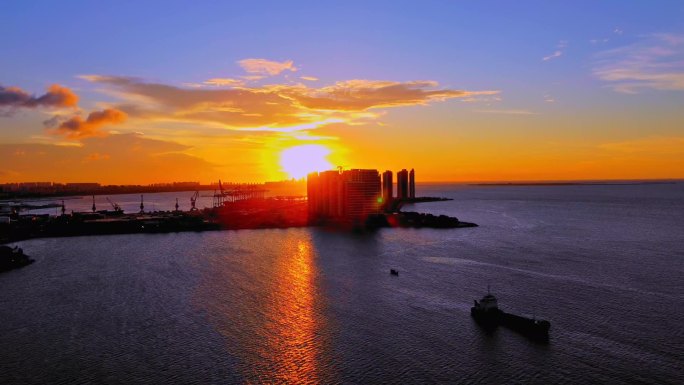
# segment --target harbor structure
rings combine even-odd
[[[230,183],[223,185],[220,179],[218,183],[219,191],[214,190],[212,207],[222,207],[227,203],[233,203],[245,200],[263,200],[267,191],[261,184],[251,183]]]

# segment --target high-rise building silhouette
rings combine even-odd
[[[411,198],[415,198],[415,173],[414,169],[411,169],[409,173],[409,197]]]
[[[381,181],[380,176],[377,170],[354,169],[342,172],[344,190],[343,197],[344,212],[346,217],[362,220],[365,220],[369,215],[378,213],[382,202],[381,195]]]
[[[342,171],[327,171],[310,173],[307,178],[307,187],[309,216],[312,221],[348,221],[360,223],[366,220],[369,215],[379,213],[382,200],[380,175],[377,170],[353,169]]]
[[[335,170],[331,171],[315,172],[308,175],[307,181],[308,211],[312,220],[318,217],[340,217],[344,215],[342,197],[343,199],[343,186],[341,177],[339,172]]]
[[[405,169],[400,170],[402,171],[397,172],[397,199],[407,199],[409,194],[409,172]]]
[[[383,202],[390,202],[393,197],[393,175],[392,171],[386,170],[382,175],[382,192]]]

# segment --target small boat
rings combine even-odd
[[[390,269],[390,274],[396,276],[400,275],[399,274],[399,272],[398,271],[394,269]]]

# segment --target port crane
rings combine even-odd
[[[191,198],[190,197],[191,207],[190,211],[195,211],[197,210],[196,205],[197,200],[199,196],[199,191],[195,191],[195,192]]]
[[[265,194],[268,190],[264,189],[261,185],[255,184],[245,184],[229,183],[225,189],[220,178],[218,182],[219,191],[214,190],[213,201],[213,208],[222,207],[226,203],[232,203],[243,200],[258,199],[264,199]]]
[[[120,206],[120,205],[110,200],[109,197],[105,197],[108,202],[112,207],[115,213],[123,213],[123,211]]]

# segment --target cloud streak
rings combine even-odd
[[[252,58],[250,59],[244,59],[239,61],[238,64],[247,72],[253,74],[267,75],[274,76],[288,70],[293,72],[298,71],[291,59],[283,62],[272,61],[265,59],[260,59]]]
[[[569,43],[565,40],[560,40],[556,47],[558,49],[553,52],[553,53],[542,58],[542,61],[548,61],[562,56],[563,54],[563,50],[567,47],[567,43]]]
[[[245,83],[245,81],[240,79],[228,78],[213,78],[207,80],[203,82],[204,85],[215,86],[243,86]]]
[[[684,36],[672,34],[655,34],[642,37],[633,44],[605,51],[597,54],[593,74],[599,79],[606,82],[617,92],[636,94],[642,89],[649,89],[679,91],[684,90]]]
[[[542,61],[548,61],[555,58],[562,56],[563,52],[559,50],[556,50],[551,54],[542,58]]]
[[[515,115],[537,115],[537,113],[526,110],[514,109],[489,109],[485,110],[475,110],[475,112],[484,113],[498,114]]]

